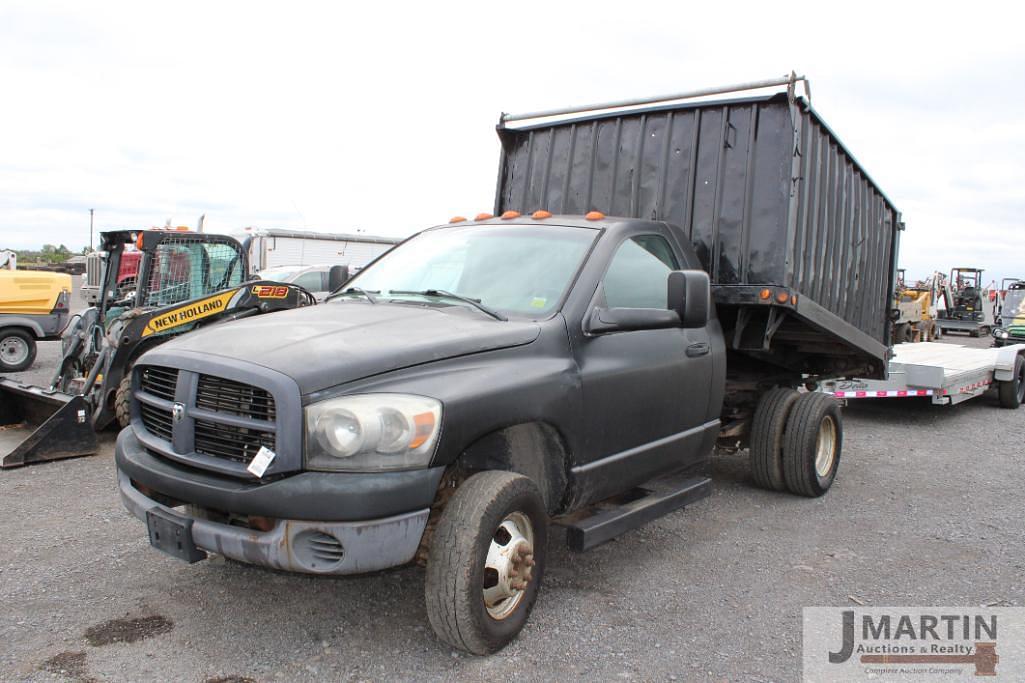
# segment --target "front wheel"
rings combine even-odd
[[[115,394],[115,414],[119,427],[124,428],[130,424],[131,373],[130,375],[130,368],[126,368],[126,374],[119,384]]]
[[[31,333],[19,328],[7,328],[0,331],[0,372],[19,372],[30,367],[35,358],[37,350],[35,340]]]
[[[842,448],[842,423],[839,403],[831,397],[820,393],[810,393],[801,395],[792,408],[787,423],[783,454],[783,466],[787,487],[794,494],[812,497],[822,496],[831,486],[836,475]]]
[[[479,655],[496,652],[513,640],[523,627],[536,600],[545,565],[548,527],[548,519],[542,496],[533,481],[521,475],[502,471],[488,471],[471,476],[455,492],[442,513],[430,543],[425,589],[427,613],[432,626],[439,638],[454,647]]]

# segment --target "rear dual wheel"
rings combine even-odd
[[[776,388],[764,394],[758,405],[752,424],[750,455],[752,474],[757,486],[772,490],[787,490],[797,495],[812,497],[822,496],[831,486],[836,476],[842,445],[842,423],[839,404],[830,396],[816,392],[800,394],[792,389]]]

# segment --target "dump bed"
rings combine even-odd
[[[716,301],[733,348],[808,374],[883,376],[889,342],[888,310],[892,308],[900,216],[896,209],[804,99],[781,95],[653,106],[614,112],[498,124],[503,151],[496,195],[496,213],[508,210],[580,214],[594,209],[610,215],[666,221],[679,227],[692,241],[713,282]],[[771,287],[772,303],[765,307],[759,293]]]

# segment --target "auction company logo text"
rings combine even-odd
[[[1023,680],[1025,672],[1025,608],[1005,607],[816,607],[804,609],[803,670],[805,681],[936,681],[977,680],[982,677],[1004,680]]]

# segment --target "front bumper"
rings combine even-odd
[[[345,488],[339,482],[360,485],[359,477],[367,476],[371,491],[351,491],[357,499],[367,493],[394,501],[394,492],[381,488],[379,475],[348,475],[309,472],[262,485],[239,482],[174,465],[147,453],[128,427],[118,437],[116,452],[118,482],[123,504],[136,518],[147,521],[147,512],[157,511],[191,524],[191,540],[197,548],[244,562],[283,570],[317,574],[353,574],[375,571],[408,563],[414,558],[427,523],[429,507],[442,472],[425,469],[426,483],[433,482],[429,500],[409,510],[374,518],[336,519],[339,509],[347,509]],[[273,517],[272,527],[267,532],[184,513],[159,501],[155,497],[235,514]],[[330,519],[308,518],[312,499]],[[394,479],[400,493],[408,493],[408,476]],[[406,495],[406,502],[422,502],[422,495]],[[328,506],[330,492],[337,496],[334,506]],[[296,514],[287,514],[290,506]]]

